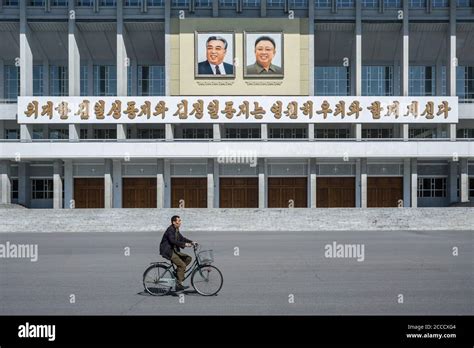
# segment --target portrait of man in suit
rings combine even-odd
[[[282,56],[279,52],[282,48],[281,33],[275,34],[251,34],[246,34],[246,55],[247,61],[251,61],[252,57],[254,60],[253,64],[246,65],[245,72],[245,76],[256,77],[260,77],[283,76],[283,69],[280,65],[282,61]]]
[[[205,48],[205,60],[201,60],[197,65],[197,76],[217,77],[234,76],[233,55],[233,50],[230,50],[228,39],[224,35],[214,34],[208,34],[205,40],[205,45],[202,44],[203,38],[198,38],[199,49]],[[198,59],[204,54],[201,50],[198,54]],[[232,34],[227,34],[231,39],[233,39]]]

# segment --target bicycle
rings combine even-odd
[[[194,261],[190,267],[185,271],[185,280],[191,275],[191,285],[198,293],[204,296],[209,296],[216,295],[222,287],[223,283],[223,277],[221,271],[216,267],[210,264],[214,261],[212,250],[207,250],[201,251],[201,245],[193,245],[193,249],[195,256]],[[153,262],[145,271],[143,275],[143,284],[146,292],[154,296],[163,296],[170,293],[177,283],[176,267],[173,263],[167,262]]]

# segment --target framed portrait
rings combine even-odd
[[[235,78],[235,68],[234,64],[235,58],[235,32],[199,32],[195,31],[195,78],[224,78],[228,77]]]
[[[284,51],[283,32],[244,32],[244,77],[254,77],[263,78],[284,77]]]

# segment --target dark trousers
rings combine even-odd
[[[186,266],[190,264],[192,260],[192,257],[186,254],[179,252],[173,251],[171,258],[171,262],[177,267],[177,272],[178,284],[182,285],[182,283],[184,280]]]

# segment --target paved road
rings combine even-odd
[[[70,233],[0,234],[0,243],[38,244],[39,258],[37,262],[24,259],[0,258],[0,315],[53,314],[171,315],[192,314],[280,314],[284,315],[299,314],[322,315],[356,314],[445,315],[474,314],[473,231],[417,232],[398,231],[322,232],[295,232],[253,233],[245,232],[203,232],[187,233],[183,229],[183,234],[214,250],[217,265],[224,273],[224,285],[217,297],[203,297],[190,291],[185,294],[185,303],[180,303],[178,296],[154,297],[144,294],[141,281],[142,274],[149,262],[160,259],[156,253],[161,233]],[[352,258],[325,258],[325,246],[333,243],[364,244],[364,261],[360,262]],[[459,255],[454,257],[451,249],[455,246],[459,248]],[[126,247],[130,247],[130,256],[123,255]],[[75,304],[70,303],[70,294],[75,294]],[[234,255],[235,246],[239,248],[239,256]],[[398,303],[400,293],[404,303]],[[295,303],[289,303],[292,294]]]

